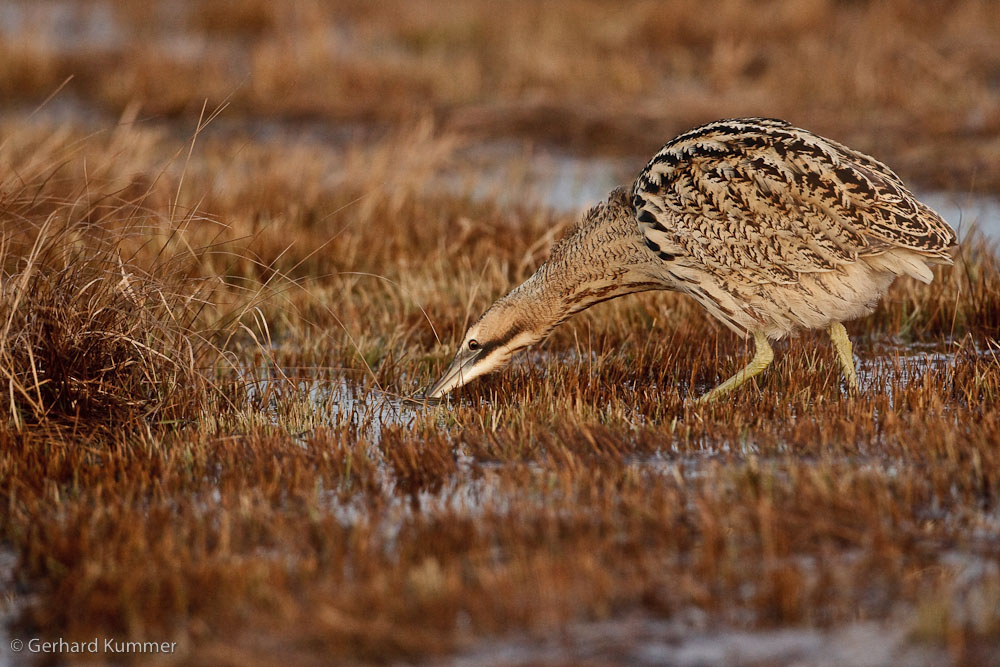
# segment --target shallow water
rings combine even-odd
[[[322,373],[307,376],[291,371],[261,380],[262,370],[247,375],[256,378],[251,397],[264,402],[264,416],[272,425],[284,427],[291,423],[294,435],[305,438],[319,427],[350,427],[358,436],[378,445],[386,427],[411,428],[418,419],[435,414],[443,417],[454,402],[463,400],[460,395],[452,395],[441,401],[422,401],[420,395],[403,396],[375,387],[364,386],[344,375]],[[888,395],[891,401],[894,387],[909,385],[928,370],[940,370],[953,362],[954,346],[940,343],[900,342],[893,338],[861,341],[857,344],[866,356],[855,359],[860,391]],[[575,350],[550,351],[544,348],[526,351],[516,356],[512,365],[527,364],[540,369],[552,364],[593,367],[594,359]],[[756,454],[753,442],[739,442],[720,446],[716,454],[747,456]],[[637,408],[627,419],[636,428],[647,424],[647,417]],[[707,385],[686,388],[693,397],[711,388]],[[994,350],[981,350],[981,356],[993,358]],[[676,464],[672,457],[667,463]]]
[[[804,665],[812,667],[894,667],[898,665],[936,667],[955,663],[943,647],[912,641],[917,617],[913,610],[901,609],[886,622],[855,622],[823,629],[806,627],[748,630],[711,622],[707,614],[696,608],[677,611],[669,620],[633,613],[602,621],[573,623],[547,637],[516,635],[492,641],[478,641],[440,664],[463,666],[559,665],[586,664],[685,667]],[[941,566],[955,573],[960,590],[951,599],[950,612],[961,619],[983,613],[975,594],[976,588],[983,580],[995,580],[999,567],[994,560],[968,553],[950,552],[942,557]]]
[[[264,416],[274,425],[283,427],[293,423],[295,435],[307,435],[318,427],[350,427],[361,437],[375,443],[381,440],[383,429],[388,426],[408,427],[429,407],[419,402],[374,388],[364,389],[344,375],[322,376],[303,376],[291,371],[260,379],[267,371],[248,372],[248,377],[256,377],[251,386],[250,398],[264,402]]]
[[[696,609],[678,615],[681,620],[665,620],[639,616],[572,625],[557,635],[547,639],[525,636],[477,644],[474,648],[438,664],[466,666],[599,664],[674,667],[805,665],[812,667],[894,667],[898,665],[935,667],[950,664],[947,653],[939,649],[914,645],[906,642],[906,626],[871,623],[856,623],[826,630],[807,628],[747,631],[732,628],[704,627],[702,616]]]
[[[29,36],[35,42],[56,53],[70,54],[88,51],[111,49],[122,45],[124,41],[124,32],[116,17],[111,4],[107,2],[82,3],[56,0],[42,3],[8,2],[0,4],[0,36]]]
[[[875,341],[867,351],[868,358],[855,362],[860,392],[887,394],[892,402],[894,386],[905,386],[921,376],[925,371],[942,369],[952,363],[954,358],[953,347],[936,343],[924,344],[918,342],[898,343],[891,341]]]

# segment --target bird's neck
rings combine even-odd
[[[657,279],[656,259],[646,248],[625,193],[617,189],[605,202],[585,216],[583,222],[568,232],[566,236],[553,247],[550,256],[528,280],[509,294],[507,298],[519,299],[533,310],[540,320],[549,323],[547,332],[573,315],[598,303],[636,292],[665,288],[663,282]]]

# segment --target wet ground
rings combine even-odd
[[[596,623],[576,624],[550,638],[520,637],[485,643],[440,664],[458,667],[496,667],[514,665],[633,665],[639,667],[713,667],[727,665],[746,667],[769,667],[775,665],[797,665],[813,667],[896,667],[932,667],[949,663],[947,653],[939,649],[914,645],[907,641],[905,629],[890,624],[858,623],[828,630],[802,629],[784,629],[749,632],[708,626],[696,609],[670,622],[640,617],[619,619]]]
[[[883,623],[856,623],[828,629],[787,629],[752,631],[709,624],[703,613],[691,609],[668,621],[640,616],[627,616],[570,625],[548,636],[515,635],[487,641],[471,638],[459,653],[435,665],[588,664],[674,665],[688,667],[715,665],[847,665],[870,666],[948,664],[947,652],[911,642],[906,616]],[[503,205],[538,205],[562,211],[581,210],[603,199],[611,188],[629,183],[650,156],[623,158],[585,158],[537,145],[496,142],[463,144],[428,184],[434,190],[479,198],[494,198]],[[297,395],[301,412],[294,422],[303,429],[295,435],[306,440],[315,427],[348,425],[376,445],[388,427],[407,428],[426,413],[446,410],[448,406],[424,405],[375,389],[364,389],[353,379],[333,373],[303,373],[301,369],[287,369],[284,380],[258,384],[258,391],[268,396],[264,418],[282,424],[282,392]],[[501,513],[513,490],[487,467],[459,454],[459,475],[437,492],[421,492],[416,499],[395,494],[389,474],[383,475],[384,495],[395,499],[377,518],[383,530],[393,531],[413,512],[474,516],[487,510]],[[122,39],[109,4],[97,2],[84,11],[71,2],[53,2],[41,13],[24,4],[0,4],[0,31],[34,31],[63,50],[99,49]],[[882,391],[896,381],[903,384],[926,369],[950,364],[954,350],[947,345],[904,344],[890,338],[862,342],[864,353],[857,362],[862,391]],[[223,115],[204,135],[246,135],[257,141],[286,145],[303,143],[325,155],[333,167],[347,144],[366,132],[366,128],[332,128],[320,122],[284,123],[228,120]],[[1000,199],[948,192],[923,192],[919,197],[949,221],[964,239],[975,230],[1000,242]],[[104,129],[116,120],[78,100],[62,96],[47,104],[34,118],[34,122],[71,121]],[[630,464],[647,475],[694,475],[713,455],[686,459],[669,452]],[[0,646],[7,645],[6,622],[16,613],[17,601],[10,576],[15,564],[13,555],[0,549]],[[986,573],[996,577],[997,564],[957,552],[945,559],[973,589]],[[343,504],[332,489],[329,497],[345,525],[369,520],[366,507]],[[726,455],[754,456],[751,444],[734,443]],[[545,364],[550,361],[542,350],[515,363]],[[177,48],[196,54],[203,45],[178,43]],[[15,664],[6,650],[0,652],[0,667]],[[335,168],[324,187],[338,187]],[[170,130],[182,134],[191,128],[172,126]],[[981,350],[984,356],[995,355],[995,350]],[[522,490],[520,502],[531,494]]]
[[[408,428],[419,416],[446,411],[450,403],[464,401],[459,392],[439,401],[425,401],[421,395],[404,396],[375,387],[365,388],[344,376],[333,373],[305,372],[301,369],[284,369],[280,379],[256,382],[257,391],[267,395],[265,414],[276,425],[284,423],[285,411],[291,409],[280,400],[283,395],[295,396],[306,419],[297,415],[295,421],[306,426],[300,436],[307,436],[311,429],[322,426],[350,426],[361,436],[376,444],[381,440],[383,429],[388,426]],[[892,392],[892,386],[905,385],[928,369],[939,369],[952,362],[956,344],[904,342],[889,336],[880,339],[855,341],[855,359],[860,391],[865,392]],[[542,349],[520,353],[512,363],[543,367],[551,363],[592,367],[592,360],[576,354],[556,353]],[[1000,363],[997,357],[1000,351],[986,348],[977,352],[984,359]],[[689,388],[693,395],[698,395],[712,388],[707,385]],[[637,415],[637,425],[643,421],[641,415]],[[797,340],[788,345],[799,344]]]
[[[520,665],[619,664],[693,667],[715,665],[853,665],[877,667],[906,664],[916,666],[948,664],[945,651],[911,642],[909,620],[854,624],[824,629],[805,628],[754,631],[708,624],[696,609],[671,620],[633,616],[569,625],[550,636],[516,635],[485,641],[470,638],[465,647],[451,658],[430,664],[467,665]],[[628,181],[644,160],[580,158],[547,149],[493,143],[463,147],[452,159],[450,168],[434,178],[432,187],[477,198],[494,197],[505,204],[528,202],[565,211],[580,210],[602,199],[611,188]],[[258,391],[270,396],[264,416],[276,425],[282,424],[283,395],[294,395],[299,404],[296,436],[306,440],[315,428],[347,426],[376,445],[387,427],[409,428],[422,415],[448,409],[446,405],[426,405],[374,388],[365,389],[346,375],[286,369],[283,379],[258,384]],[[426,516],[477,516],[485,511],[502,512],[515,490],[481,464],[460,457],[459,474],[436,492],[421,491],[416,498],[394,491],[389,473],[382,474],[382,497],[392,499],[374,518],[363,504],[344,503],[333,488],[328,492],[340,521],[347,525],[371,521],[390,534],[411,519],[415,510]],[[906,344],[890,339],[859,342],[858,372],[862,391],[880,391],[950,362],[954,351],[947,345]],[[1000,201],[954,193],[926,193],[921,197],[966,236],[976,227],[990,237],[1000,239]],[[644,475],[698,475],[700,467],[712,463],[712,452],[696,457],[668,453],[632,463]],[[331,163],[342,148],[339,137],[320,135],[315,129],[267,126],[267,141],[329,141]],[[975,582],[981,569],[997,566],[959,555],[954,566]],[[523,356],[514,363],[543,365],[551,361],[544,350]],[[723,454],[741,459],[756,454],[746,443],[736,443]],[[8,597],[0,614],[9,620],[16,611],[16,596],[4,592]],[[0,551],[0,580],[12,571],[15,562]],[[244,132],[246,128],[221,125],[220,131]],[[530,490],[517,492],[521,504],[530,497]],[[560,363],[587,363],[586,359],[560,359]],[[13,663],[0,656],[0,667]]]

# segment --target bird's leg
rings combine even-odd
[[[852,346],[845,328],[840,322],[834,322],[829,327],[828,331],[837,353],[838,359],[842,369],[845,378],[851,390],[856,391],[858,390],[856,371],[852,351]]]
[[[773,351],[765,335],[761,332],[754,332],[756,350],[753,359],[741,370],[726,381],[705,394],[698,399],[698,403],[707,403],[727,394],[736,389],[746,382],[763,371],[773,360]]]

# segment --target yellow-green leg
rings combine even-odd
[[[698,403],[706,403],[714,400],[731,392],[763,371],[773,361],[773,351],[765,335],[759,331],[754,333],[756,349],[753,359],[741,370],[726,381],[705,394],[698,399]]]
[[[833,343],[845,378],[851,390],[858,391],[857,379],[851,343],[844,326],[840,322],[835,322],[828,327],[829,334]]]

